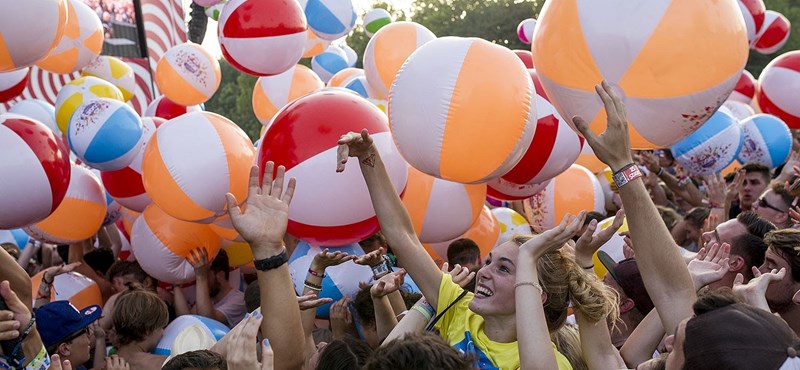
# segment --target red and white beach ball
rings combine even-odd
[[[517,28],[517,35],[521,42],[528,45],[532,43],[534,31],[536,26],[536,19],[532,18],[528,18],[522,21],[521,21]]]
[[[78,242],[87,239],[96,234],[102,225],[107,212],[107,207],[104,189],[98,178],[88,169],[80,165],[73,164],[71,168],[71,174],[67,191],[61,203],[52,214],[43,220],[24,229],[32,237],[41,241],[58,244],[66,244]]]
[[[120,59],[112,56],[101,55],[90,62],[81,72],[83,76],[92,76],[97,77],[113,84],[122,92],[124,101],[128,101],[132,99],[137,88],[135,75],[132,67]]]
[[[733,91],[729,97],[728,100],[738,101],[746,104],[750,104],[754,98],[757,84],[757,81],[749,71],[743,70],[741,75]]]
[[[604,213],[605,203],[605,197],[597,177],[587,169],[578,165],[573,165],[563,173],[555,177],[543,191],[530,198],[530,206],[533,213],[531,219],[534,230],[543,231],[555,227],[567,213],[575,215],[584,210]]]
[[[10,113],[14,113],[34,119],[44,124],[54,132],[59,138],[62,134],[55,121],[55,108],[49,103],[43,100],[37,99],[26,99],[17,102],[7,111]]]
[[[174,102],[165,96],[162,95],[153,100],[148,106],[142,116],[145,117],[158,117],[167,120],[178,117],[189,112],[198,112],[203,110],[200,105],[195,105],[185,106]]]
[[[406,60],[413,52],[426,43],[436,39],[435,35],[425,27],[417,23],[402,21],[388,24],[375,33],[368,43],[363,56],[363,67],[368,81],[376,90],[378,98],[384,99],[389,96],[389,91],[398,72]]]
[[[181,220],[208,223],[227,212],[225,194],[230,192],[243,203],[247,194],[250,169],[254,162],[255,150],[252,143],[242,129],[226,118],[214,113],[206,112],[193,112],[168,121],[160,126],[146,147],[142,165],[143,182],[148,194],[156,205],[172,216]]]
[[[26,67],[13,71],[0,73],[0,102],[6,102],[20,95],[28,84],[30,68]]]
[[[272,76],[260,77],[256,82],[253,92],[252,102],[253,110],[257,118],[262,125],[268,125],[277,112],[287,104],[295,99],[324,87],[322,80],[312,70],[305,66],[298,64],[285,72]]]
[[[46,56],[55,48],[62,36],[68,20],[67,0],[27,0],[23,3],[9,3],[0,14],[0,56],[0,72],[6,72],[30,66]]]
[[[744,19],[747,31],[748,41],[752,43],[755,40],[758,33],[764,25],[766,8],[763,0],[738,0],[738,4]]]
[[[283,73],[297,63],[305,52],[307,37],[307,23],[303,10],[297,1],[273,1],[231,0],[224,6],[219,18],[218,33],[222,52],[225,59],[242,72],[258,76],[268,76]]]
[[[475,38],[443,37],[425,44],[410,56],[395,78],[389,102],[389,114],[392,132],[398,148],[408,163],[424,173],[447,180],[465,183],[482,183],[498,178],[512,169],[522,158],[530,143],[536,129],[535,90],[530,76],[519,58],[507,48]],[[385,26],[370,41],[379,40],[382,33],[397,23]]]
[[[105,98],[100,98],[87,101],[78,108],[70,120],[67,135],[69,145],[72,150],[84,164],[102,171],[113,171],[121,169],[130,165],[134,158],[141,150],[141,144],[143,131],[141,118],[130,106],[123,102],[117,100]]]
[[[780,118],[791,128],[796,129],[800,128],[800,106],[797,99],[800,88],[800,51],[792,51],[781,55],[770,62],[760,75],[756,99],[762,112],[774,115]]]
[[[336,173],[337,143],[342,135],[367,129],[370,133],[386,167],[395,190],[399,194],[405,188],[407,176],[407,165],[398,152],[392,140],[386,117],[378,108],[355,93],[342,88],[327,88],[302,97],[291,103],[278,113],[262,139],[258,154],[258,164],[263,174],[266,162],[273,161],[276,167],[282,165],[286,167],[286,182],[291,177],[296,177],[298,185],[290,207],[288,233],[303,240],[320,245],[344,245],[362,240],[376,232],[379,227],[358,161],[352,158],[342,173]],[[237,200],[244,200],[244,196],[237,195]]]
[[[185,106],[200,104],[210,99],[219,86],[221,79],[221,72],[218,60],[203,47],[194,43],[188,42],[171,47],[158,62],[155,72],[155,81],[162,94],[177,103]]]
[[[101,53],[103,45],[103,26],[96,12],[81,0],[67,0],[67,7],[68,11],[67,22],[63,34],[56,47],[43,59],[38,61],[35,65],[49,72],[61,74],[71,73],[79,70],[87,65]]]
[[[752,43],[751,48],[762,54],[768,55],[774,53],[784,47],[790,36],[791,30],[791,22],[782,14],[772,10],[767,10],[765,14],[765,18],[763,26],[757,35],[755,41]]]
[[[151,204],[135,222],[131,234],[131,241],[132,251],[142,268],[151,276],[161,281],[174,284],[186,283],[195,279],[195,274],[192,266],[186,259],[192,250],[199,248],[205,248],[208,252],[210,261],[219,251],[220,239],[207,225],[183,221],[171,217],[154,204]]]
[[[4,158],[0,162],[0,209],[0,229],[12,229],[22,227],[43,220],[57,209],[67,192],[71,174],[68,150],[49,128],[39,122],[23,116],[8,113],[0,115],[0,158]]]
[[[434,243],[448,241],[458,237],[467,231],[477,218],[482,209],[486,194],[486,184],[463,184],[439,179],[421,172],[409,166],[408,173],[408,182],[402,197],[402,202],[408,212],[415,230],[421,242],[426,243]]]
[[[605,2],[575,0],[547,1],[540,14],[532,48],[538,74],[549,97],[563,117],[581,116],[597,135],[606,129],[606,113],[594,87],[605,79],[623,98],[627,112],[631,147],[637,149],[650,149],[670,146],[691,133],[706,121],[728,97],[739,78],[748,58],[747,32],[740,9],[735,1],[674,1],[618,2],[612,12]]]

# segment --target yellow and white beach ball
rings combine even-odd
[[[109,82],[119,88],[123,95],[123,100],[127,102],[133,97],[137,87],[134,72],[131,66],[118,58],[110,56],[101,55],[90,62],[82,71],[82,76],[94,76]]]
[[[123,101],[123,96],[120,90],[112,84],[99,78],[89,76],[76,79],[70,82],[59,90],[55,106],[56,122],[62,133],[66,133],[70,118],[77,108],[84,103],[90,100],[98,98],[108,98]]]
[[[268,125],[276,113],[288,103],[302,96],[324,87],[322,80],[309,68],[298,64],[283,73],[271,76],[263,76],[258,79],[254,87],[252,101],[253,110],[257,118],[262,125]]]
[[[62,74],[71,73],[79,70],[87,65],[101,53],[104,39],[103,26],[98,16],[93,9],[80,0],[67,0],[68,16],[66,25],[62,36],[56,47],[43,59],[35,63],[39,67],[50,72]]]
[[[63,35],[68,16],[67,5],[67,0],[27,0],[23,2],[9,2],[4,4],[3,10],[0,14],[0,72],[7,72],[30,66],[46,56],[54,49]]]
[[[155,81],[162,94],[176,103],[187,106],[200,104],[205,102],[216,92],[221,80],[221,72],[218,60],[203,47],[194,43],[188,42],[171,47],[158,62],[155,73]]]
[[[476,38],[443,37],[425,44],[410,56],[397,75],[389,101],[389,119],[395,143],[407,162],[424,173],[447,180],[465,183],[482,183],[498,178],[513,168],[520,160],[530,144],[536,128],[537,117],[535,107],[531,102],[535,97],[534,85],[522,61],[507,48]],[[393,23],[381,29],[370,41],[380,40],[380,34],[399,23]]]
[[[398,72],[405,61],[413,52],[426,43],[436,39],[435,35],[425,27],[417,23],[403,21],[391,23],[383,27],[373,35],[366,47],[363,57],[363,66],[368,82],[375,88],[379,98],[387,98],[391,87]]]
[[[500,235],[496,243],[498,245],[511,240],[516,235],[532,235],[532,230],[530,225],[523,215],[507,207],[498,207],[491,210],[492,214],[495,216],[500,228]]]
[[[669,147],[690,134],[704,123],[726,99],[736,84],[748,58],[747,32],[742,14],[736,1],[663,0],[616,2],[614,8],[605,2],[587,0],[546,1],[539,16],[532,49],[536,59],[536,67],[547,94],[563,117],[581,116],[589,123],[592,130],[599,134],[606,129],[606,113],[594,87],[605,79],[623,96],[630,126],[631,146],[637,149]]]

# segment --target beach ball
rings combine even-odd
[[[385,9],[381,8],[375,8],[366,13],[363,19],[364,30],[368,37],[371,37],[380,29],[393,21],[391,16],[389,12]]]
[[[325,40],[318,37],[314,32],[309,29],[306,31],[307,37],[302,58],[309,58],[318,55],[326,50],[330,45],[332,41]]]
[[[55,110],[54,106],[44,100],[36,99],[26,99],[16,102],[8,111],[8,112],[28,117],[44,124],[54,132],[58,136],[62,135],[55,120]]]
[[[87,101],[98,98],[108,98],[123,101],[124,99],[120,90],[112,84],[99,78],[90,76],[75,79],[64,86],[59,90],[55,104],[56,122],[61,132],[65,134],[71,117],[78,107]]]
[[[161,93],[175,103],[187,106],[200,104],[206,101],[216,92],[221,80],[221,73],[219,63],[205,48],[199,45],[188,42],[171,47],[158,62],[154,75],[156,84]]]
[[[398,148],[408,163],[424,173],[447,180],[468,183],[486,182],[500,177],[510,171],[522,158],[530,144],[536,128],[535,90],[530,76],[521,61],[507,48],[476,38],[443,37],[432,41],[424,45],[411,55],[397,75],[389,102],[389,114],[392,133]],[[379,40],[380,33],[369,42]],[[489,69],[496,71],[491,74],[484,73]],[[386,27],[383,32],[399,22]]]
[[[731,100],[727,100],[719,110],[726,109],[728,110],[725,112],[730,114],[736,119],[740,121],[751,116],[756,114],[753,108],[749,105],[745,103],[739,101]]]
[[[137,219],[141,216],[141,212],[137,212],[123,207],[121,210],[121,216],[119,222],[121,229],[128,239],[130,239],[130,235],[132,230],[133,225]]]
[[[548,100],[546,94],[538,86],[538,78],[534,70],[528,70],[537,88],[535,100],[537,117],[536,130],[522,159],[508,172],[498,180],[490,182],[489,186],[494,190],[489,194],[494,198],[504,200],[520,200],[531,196],[538,192],[544,183],[569,168],[578,157],[584,144],[583,140],[558,113]]]
[[[142,117],[142,139],[139,145],[140,148],[129,166],[123,168],[115,171],[102,171],[100,177],[106,190],[111,197],[122,206],[130,210],[138,212],[142,212],[152,201],[150,197],[145,190],[142,178],[142,162],[146,147],[158,127],[167,120],[156,117]]]
[[[69,186],[71,169],[67,149],[56,135],[48,128],[34,119],[10,113],[0,114],[0,159],[0,190],[0,229],[18,228],[43,220],[57,209],[62,202]]]
[[[511,240],[516,235],[532,235],[532,230],[528,222],[523,215],[507,207],[498,207],[491,210],[492,214],[495,216],[500,228],[500,235],[497,240],[496,245],[504,243]]]
[[[584,210],[589,211],[595,211],[603,213],[605,209],[605,199],[600,183],[594,174],[584,167],[577,165],[573,165],[564,172],[553,179],[544,190],[530,198],[530,207],[532,211],[531,225],[534,229],[543,231],[555,227],[567,213],[575,215]]]
[[[346,68],[341,70],[332,76],[326,84],[327,87],[343,87],[344,83],[351,80],[352,78],[360,76],[365,76],[364,70],[357,68]]]
[[[764,26],[766,8],[763,0],[738,0],[738,4],[744,19],[746,27],[748,40],[750,43],[754,42],[758,33]]]
[[[131,231],[131,240],[132,250],[144,270],[151,276],[161,281],[176,284],[186,283],[195,279],[194,269],[186,259],[192,250],[202,247],[208,251],[209,259],[213,259],[217,254],[220,243],[219,237],[206,225],[178,220],[170,216],[154,204],[150,204],[135,222]]]
[[[576,159],[575,164],[581,165],[589,170],[594,173],[597,173],[607,166],[607,165],[598,159],[589,145],[585,144],[582,148],[577,160]]]
[[[82,274],[73,271],[55,276],[51,290],[50,301],[61,300],[67,300],[74,306],[82,309],[94,305],[103,306],[103,301],[101,292],[96,282],[90,278]],[[42,271],[31,277],[32,297],[37,297],[45,271]]]
[[[225,1],[221,0],[194,0],[192,1],[198,5],[205,7],[210,7],[219,4]]]
[[[135,111],[127,104],[118,100],[101,98],[90,100],[79,106],[70,120],[67,135],[69,144],[72,150],[82,162],[91,167],[104,171],[115,171],[130,165],[134,158],[140,151],[143,131],[141,119]]]
[[[346,68],[350,67],[345,52],[337,46],[329,46],[324,52],[313,57],[311,64],[313,71],[320,77],[322,81],[327,83],[332,77],[336,73]]]
[[[0,244],[7,243],[11,243],[17,246],[22,251],[27,245],[31,237],[21,229],[12,229],[10,230],[0,230]]]
[[[541,183],[525,184],[518,184],[507,181],[501,177],[487,183],[487,195],[490,200],[499,201],[519,200],[528,198],[540,192],[549,184],[550,180],[547,180]],[[504,203],[498,203],[501,205]]]
[[[537,21],[532,18],[527,18],[520,22],[517,28],[517,33],[519,40],[525,44],[530,45],[533,40],[533,36]]]
[[[676,161],[692,175],[708,175],[719,172],[730,164],[737,156],[742,145],[743,138],[741,129],[736,119],[723,111],[718,111],[699,129],[683,140],[671,147],[672,154]]]
[[[749,71],[743,70],[741,75],[733,91],[727,100],[732,100],[741,102],[747,104],[751,103],[755,95],[757,81]]]
[[[219,17],[218,32],[222,54],[231,65],[243,72],[258,76],[268,76],[282,73],[296,64],[304,53],[307,39],[307,22],[301,6],[297,1],[274,1],[230,0],[224,7]]]
[[[793,141],[791,133],[788,127],[780,118],[767,114],[759,114],[748,118],[740,122],[743,132],[743,144],[737,158],[739,162],[743,163],[754,162],[759,162],[773,169],[781,165],[787,160],[792,148]]]
[[[224,6],[227,2],[227,0],[223,0],[221,1],[216,3],[208,6],[206,6],[205,13],[207,16],[215,21],[218,21],[219,17]],[[213,0],[216,1],[218,0]]]
[[[185,106],[174,102],[165,96],[162,95],[153,100],[148,106],[142,116],[145,117],[158,117],[167,120],[177,117],[190,112],[198,112],[202,111],[201,105],[193,105]]]
[[[129,238],[122,230],[117,227],[117,231],[119,234],[120,241],[122,245],[121,245],[119,254],[118,258],[123,261],[136,261],[136,257],[132,252]]]
[[[152,353],[156,355],[172,357],[191,351],[206,350],[210,348],[224,337],[230,330],[225,324],[204,316],[196,315],[181,315],[176,318],[166,327],[160,339]]]
[[[37,61],[36,66],[53,73],[64,74],[78,71],[87,65],[101,53],[104,39],[103,26],[96,12],[81,0],[67,0],[68,16],[64,31],[56,47],[44,59]]]
[[[765,55],[774,53],[783,48],[790,36],[791,30],[791,22],[782,14],[772,10],[765,11],[765,17],[763,26],[757,35],[755,40],[750,47],[754,50]]]
[[[358,265],[350,260],[342,264],[326,268],[322,284],[322,290],[318,294],[318,298],[331,298],[335,302],[345,297],[353,299],[359,290],[359,282],[369,282],[373,277],[372,271],[368,266]],[[302,294],[304,287],[304,282],[314,256],[326,248],[330,251],[340,251],[351,255],[360,256],[365,253],[358,243],[340,246],[329,247],[313,246],[302,240],[296,247],[289,260],[289,268],[296,292]],[[329,318],[329,311],[332,303],[328,303],[317,308],[317,317]]]
[[[31,0],[25,1],[24,6],[6,6],[0,16],[0,37],[3,41],[0,45],[0,72],[7,72],[30,66],[46,56],[57,46],[65,30],[68,19],[67,0]]]
[[[259,77],[255,84],[253,91],[252,102],[253,109],[257,119],[265,126],[269,124],[276,113],[288,103],[302,96],[324,87],[324,83],[320,79],[317,74],[307,67],[298,64],[284,72],[273,76]]]
[[[409,214],[413,227],[422,243],[433,243],[451,240],[465,233],[475,221],[482,209],[486,193],[486,184],[463,184],[439,179],[421,172],[409,166],[408,173],[408,181],[405,190],[402,195],[402,201]]]
[[[376,89],[379,98],[387,98],[396,76],[407,58],[422,45],[437,38],[432,32],[422,25],[412,22],[403,21],[387,24],[369,40],[363,56],[363,68],[370,84]]]
[[[81,70],[82,76],[93,76],[104,80],[114,85],[122,92],[124,101],[131,101],[137,88],[134,71],[132,67],[120,59],[112,56],[101,55],[94,59]]]
[[[355,67],[356,64],[358,60],[358,56],[356,52],[356,51],[346,44],[341,44],[337,46],[344,51],[348,65],[348,67]]]
[[[17,70],[0,73],[0,102],[6,102],[20,95],[27,86],[29,79],[30,67],[26,67]]]
[[[357,18],[352,0],[299,0],[300,5],[303,9],[308,23],[308,28],[316,34],[320,38],[331,41],[336,40],[345,36],[353,29]]]
[[[494,215],[488,207],[484,206],[476,219],[470,227],[465,233],[458,237],[448,241],[437,243],[422,243],[425,249],[434,260],[437,265],[441,266],[442,263],[447,261],[447,250],[450,244],[454,241],[461,238],[467,238],[473,240],[478,246],[480,250],[481,258],[484,259],[497,243],[500,236],[500,224]]]
[[[621,226],[617,232],[613,234],[611,238],[598,249],[606,253],[616,262],[621,261],[625,259],[624,252],[624,237],[619,234],[629,232],[627,218],[624,218]],[[608,271],[603,263],[599,260],[597,252],[593,256],[594,272],[601,280],[608,272]],[[599,222],[595,231],[595,235],[613,225],[614,217],[610,217]]]
[[[338,86],[351,90],[357,93],[361,96],[368,99],[372,98],[375,94],[374,89],[372,89],[363,73],[362,73],[351,76],[343,81]]]
[[[239,234],[234,227],[231,220],[229,215],[226,214],[221,216],[215,220],[209,225],[214,232],[222,238],[228,241],[241,242],[245,241]]]
[[[249,173],[254,161],[255,151],[252,143],[242,129],[226,118],[211,112],[192,112],[169,121],[160,126],[146,147],[142,165],[142,171],[144,187],[154,203],[168,214],[182,220],[208,223],[227,212],[225,194],[231,192],[239,201],[244,202],[248,191]]]
[[[761,73],[756,94],[759,108],[764,113],[772,114],[783,120],[792,129],[800,129],[800,106],[797,102],[797,91],[800,91],[800,51],[791,51],[773,59]]]
[[[513,51],[520,59],[525,64],[526,68],[531,69],[535,68],[533,60],[533,56],[531,52],[527,50],[513,50]]]
[[[229,265],[232,267],[237,267],[247,265],[252,263],[254,258],[252,252],[250,245],[245,242],[232,242],[225,240],[222,242],[223,248],[227,253],[229,260]]]
[[[106,198],[103,187],[98,178],[88,169],[82,166],[72,164],[68,189],[61,203],[55,211],[43,220],[25,228],[26,233],[38,240],[55,244],[70,244],[85,240],[96,234],[101,227],[107,212]]]
[[[122,215],[122,207],[108,192],[104,187],[103,191],[106,204],[106,214],[103,220],[102,225],[104,227],[114,223],[120,219]],[[94,174],[96,178],[101,179],[101,171],[94,169],[90,168],[90,171]],[[102,185],[102,179],[101,182]]]
[[[603,80],[607,80],[624,99],[629,125],[631,147],[635,149],[651,149],[671,146],[690,134],[702,125],[726,99],[736,84],[748,58],[747,31],[738,4],[733,1],[682,1],[660,0],[641,2],[619,2],[612,13],[605,2],[567,0],[547,2],[541,10],[532,48],[539,76],[549,97],[563,117],[582,116],[597,135],[606,129],[606,113],[594,87]],[[702,21],[686,21],[689,14],[696,20]]]
[[[395,191],[400,194],[406,185],[407,175],[407,165],[397,151],[388,128],[387,118],[377,107],[349,90],[338,88],[326,88],[295,100],[278,113],[262,139],[257,159],[260,170],[264,171],[266,162],[271,161],[286,168],[286,181],[293,176],[297,179],[298,186],[291,203],[289,213],[288,233],[300,239],[319,245],[344,245],[362,240],[378,231],[379,227],[366,185],[357,160],[352,158],[342,173],[335,172],[337,160],[337,142],[342,135],[367,129],[385,165]],[[244,200],[245,193],[236,199]],[[259,175],[263,181],[263,172]]]

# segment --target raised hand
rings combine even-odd
[[[68,360],[64,360],[62,361],[60,356],[58,354],[53,354],[50,358],[51,360],[51,364],[49,368],[49,370],[72,370],[71,362]]]
[[[334,339],[340,339],[349,329],[353,322],[349,307],[349,299],[345,297],[340,300],[333,303],[330,308],[330,318],[331,329],[333,333]]]
[[[789,209],[789,215],[794,225],[800,225],[800,206],[796,206]]]
[[[646,166],[648,170],[652,173],[658,173],[661,168],[659,165],[659,160],[657,156],[653,153],[648,151],[642,151],[639,156],[642,164]]]
[[[722,205],[726,202],[726,196],[727,186],[722,175],[720,173],[716,173],[711,175],[705,176],[703,182],[708,199],[711,204]],[[738,196],[738,188],[736,193]]]
[[[319,298],[315,292],[310,294],[306,294],[302,296],[297,296],[297,301],[301,311],[304,310],[315,309],[325,304],[330,303],[333,301],[331,298]]]
[[[331,252],[326,248],[317,254],[312,261],[311,266],[312,270],[319,272],[323,272],[327,267],[336,266],[348,261],[356,259],[356,256],[352,256],[347,254],[346,252],[338,251]]]
[[[573,217],[569,214],[565,215],[560,224],[553,228],[531,238],[520,247],[520,253],[525,253],[536,261],[545,254],[560,248],[575,235],[583,224],[586,214],[584,210],[577,216]]]
[[[624,245],[623,246],[623,254],[625,259],[631,258],[635,258],[635,251],[634,246],[632,240],[629,235],[625,234],[623,238]]]
[[[371,137],[365,128],[359,133],[350,132],[341,136],[338,142],[337,157],[337,165],[336,172],[343,172],[349,157],[357,157],[363,163],[367,165],[374,164],[375,148]]]
[[[187,258],[188,262],[193,266],[196,275],[206,275],[209,273],[210,269],[208,254],[207,250],[203,247],[199,247],[199,248],[192,250]]]
[[[469,268],[456,264],[451,271],[449,268],[449,265],[446,261],[442,266],[441,270],[445,273],[450,274],[453,282],[463,288],[471,282],[474,277],[476,273],[472,271],[471,272]]]
[[[288,223],[288,216],[289,206],[296,187],[296,180],[291,178],[284,193],[283,188],[285,170],[284,166],[279,166],[274,181],[272,177],[274,166],[274,162],[267,162],[264,174],[263,185],[259,186],[258,166],[251,167],[249,188],[245,211],[241,210],[234,195],[226,194],[228,210],[232,223],[237,232],[250,244],[256,259],[263,259],[279,253],[282,247],[282,242]]]
[[[729,263],[730,247],[726,242],[720,246],[717,242],[712,242],[698,252],[696,258],[689,262],[688,269],[695,287],[698,290],[705,286],[721,279],[729,270]]]
[[[257,311],[243,319],[244,325],[238,325],[228,334],[230,337],[228,342],[226,360],[229,369],[246,370],[261,370],[262,367],[257,358],[257,336],[263,316]]]
[[[385,248],[381,247],[380,248],[367,254],[361,256],[354,259],[354,261],[356,264],[368,266],[374,266],[379,264],[383,262],[383,256],[385,252]]]
[[[593,132],[586,121],[580,116],[572,117],[573,122],[594,152],[598,159],[610,166],[612,171],[618,171],[628,164],[633,162],[630,149],[628,126],[625,107],[621,99],[607,82],[603,82],[595,87],[596,91],[603,102],[607,117],[607,128],[602,134],[598,135]]]
[[[586,267],[591,266],[594,254],[609,240],[610,240],[623,224],[625,215],[623,210],[619,210],[616,214],[612,225],[594,235],[598,224],[596,220],[592,220],[585,231],[577,241],[575,245],[575,262],[582,267]]]
[[[726,196],[726,201],[729,202],[735,201],[738,197],[739,191],[743,185],[745,178],[746,171],[740,169],[736,174],[732,182],[727,185]]]
[[[18,338],[21,333],[26,330],[32,318],[32,314],[11,288],[9,281],[2,281],[0,284],[0,294],[8,309],[0,312],[0,319],[4,320],[0,325],[1,338],[5,340]]]
[[[785,277],[786,269],[782,268],[779,270],[773,269],[772,271],[762,274],[759,269],[753,266],[752,271],[754,277],[746,284],[744,284],[744,276],[739,272],[734,280],[733,292],[746,303],[770,312],[770,309],[766,300],[765,294],[770,284],[780,281]]]
[[[387,295],[400,289],[403,284],[406,272],[403,268],[390,273],[380,278],[370,289],[371,296],[375,298],[379,298]]]

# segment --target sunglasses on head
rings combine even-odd
[[[785,213],[789,211],[783,210],[782,210],[768,203],[768,201],[763,197],[762,197],[757,200],[758,207],[766,207],[781,213]]]

